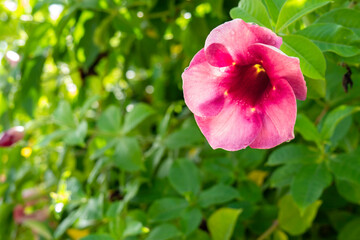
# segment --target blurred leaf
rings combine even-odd
[[[356,204],[360,204],[360,184],[356,182],[350,181],[343,179],[341,179],[335,178],[335,181],[337,189],[340,195],[348,201]]]
[[[332,179],[331,175],[329,171],[324,164],[310,164],[308,165],[304,165],[296,175],[295,175],[292,183],[290,189],[291,194],[294,200],[300,209],[304,209],[311,204],[318,200],[322,193],[325,188],[330,185]]]
[[[276,26],[276,32],[280,32],[282,31],[291,24],[305,15],[329,3],[330,3],[330,1],[322,0],[308,0],[304,1],[294,0],[289,0],[285,2],[285,3],[282,7],[279,14],[278,20]]]
[[[172,220],[172,219],[180,217],[183,212],[188,206],[188,202],[185,200],[181,198],[165,198],[157,200],[150,206],[148,214],[150,219],[155,222]]]
[[[97,123],[98,127],[100,130],[114,133],[119,132],[120,128],[121,120],[121,114],[119,108],[113,105],[111,106],[110,106],[103,112],[99,118]]]
[[[169,173],[169,180],[171,184],[180,194],[185,195],[191,193],[195,195],[199,192],[200,188],[200,178],[198,170],[196,166],[192,161],[185,159],[179,159],[175,161],[174,162],[171,167]]]
[[[308,92],[307,93],[307,98],[315,99],[324,98],[326,94],[326,90],[327,82],[321,79],[315,79],[309,78],[305,76],[305,79],[307,87]]]
[[[66,144],[73,145],[82,145],[84,144],[84,140],[87,134],[88,126],[87,122],[86,121],[82,121],[75,130],[70,132],[65,136],[64,141]]]
[[[255,23],[261,26],[264,26],[268,28],[271,28],[271,26],[267,12],[265,7],[261,1],[262,0],[242,0],[241,2],[240,0],[238,7],[232,9],[231,8],[230,15],[233,19],[238,18],[242,19],[246,22],[250,22]]]
[[[202,218],[202,214],[200,209],[198,208],[193,208],[184,212],[181,217],[180,221],[181,231],[186,235],[188,235],[195,231],[199,226],[201,224]]]
[[[239,215],[242,211],[241,209],[221,208],[215,212],[209,217],[208,222],[208,228],[211,234],[213,240],[230,240],[231,237],[233,233],[237,219]]]
[[[192,146],[203,141],[204,139],[203,135],[202,135],[197,126],[193,123],[178,130],[169,135],[165,140],[165,144],[168,148],[172,149],[176,149],[188,146]]]
[[[27,220],[23,222],[24,226],[25,226],[31,229],[32,231],[37,233],[38,234],[42,237],[46,239],[53,239],[53,238],[52,234],[47,226],[43,223],[38,221],[32,220]]]
[[[268,159],[267,165],[273,166],[281,164],[308,163],[314,163],[320,155],[319,152],[317,152],[310,150],[307,146],[299,144],[288,144],[278,148],[270,154],[270,155]]]
[[[300,113],[297,116],[295,127],[295,131],[299,133],[305,140],[309,141],[313,141],[317,143],[318,144],[320,144],[320,135],[317,129],[310,119],[305,115]]]
[[[296,35],[288,35],[282,37],[283,43],[280,48],[283,52],[290,56],[298,57],[300,61],[300,66],[303,74],[311,78],[325,80],[325,74],[326,64],[325,59],[320,49],[313,43],[308,39],[304,37]]]
[[[81,240],[113,240],[115,239],[110,236],[111,235],[105,234],[92,234],[90,235],[89,235],[80,239]]]
[[[1,226],[0,230],[1,237],[4,237],[4,239],[10,238],[11,228],[10,224],[11,226],[13,215],[13,207],[11,204],[3,203],[3,201],[0,205],[0,223],[2,224],[2,228]]]
[[[218,184],[214,186],[201,192],[199,198],[199,205],[202,207],[206,208],[212,205],[224,203],[232,200],[239,197],[240,196],[238,191],[232,187],[227,185],[219,184]]]
[[[120,138],[117,142],[114,155],[113,157],[115,162],[116,166],[123,170],[132,172],[141,170],[144,168],[142,151],[137,140],[134,138],[127,137],[123,138]]]
[[[320,131],[322,139],[329,139],[333,134],[337,125],[346,117],[356,112],[360,111],[360,107],[352,106],[348,106],[342,105],[333,110],[329,113],[327,114],[323,123]]]
[[[335,157],[331,158],[330,157],[329,166],[332,172],[335,174],[336,178],[343,180],[351,181],[360,184],[360,160],[359,155],[360,151],[359,150],[354,153],[350,154],[340,154]]]
[[[322,15],[318,18],[316,19],[315,23],[334,23],[350,29],[354,31],[359,37],[360,35],[360,11],[353,9],[348,8],[345,8],[341,9],[334,9]]]
[[[360,224],[360,218],[356,218],[346,224],[341,230],[339,233],[338,238],[340,240],[356,240],[359,238],[360,234],[360,228],[358,227]]]
[[[144,240],[163,240],[174,239],[180,235],[181,235],[181,233],[174,225],[170,224],[163,224],[156,227],[152,230],[151,229],[149,236]]]
[[[295,236],[304,233],[311,225],[314,219],[321,204],[320,199],[307,207],[301,212],[294,201],[290,195],[285,195],[279,202],[279,216],[278,218],[280,227],[290,234]]]
[[[197,230],[192,234],[185,239],[187,240],[210,240],[210,239],[209,235],[205,232],[201,230],[197,229],[199,230]]]
[[[352,31],[339,25],[330,23],[321,23],[317,24],[313,24],[302,30],[296,33],[308,38],[314,42],[322,51],[328,51],[333,52],[341,56],[347,57],[351,57],[360,54],[360,49],[356,46],[355,41],[359,41],[360,37],[358,36]]]
[[[93,96],[86,100],[86,101],[81,108],[80,111],[79,116],[80,114],[80,119],[84,117],[89,108],[91,108],[91,107],[94,103],[100,99],[100,96],[96,95],[94,96]]]
[[[153,109],[149,106],[143,103],[138,103],[140,104],[136,104],[132,111],[126,114],[124,123],[123,128],[123,132],[126,133],[132,130],[136,127],[147,118],[155,113]]]
[[[59,102],[58,106],[53,114],[55,122],[61,126],[61,125],[70,127],[71,128],[76,128],[76,122],[75,124],[73,113],[71,107],[69,103],[65,101],[60,101],[62,102]]]
[[[270,178],[270,185],[273,187],[280,188],[291,184],[292,181],[297,172],[299,172],[302,166],[302,164],[287,164],[277,168],[276,169],[272,174]]]
[[[265,2],[267,6],[269,13],[271,17],[275,24],[277,22],[278,16],[282,7],[286,1],[287,0],[265,0]]]

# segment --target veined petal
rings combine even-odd
[[[294,57],[290,57],[286,55],[280,50],[274,47],[267,45],[257,43],[249,47],[249,51],[256,58],[261,61],[262,61],[262,65],[266,71],[267,74],[272,81],[273,84],[275,80],[284,79],[289,83],[293,90],[297,99],[302,100],[306,100],[307,89],[305,80],[301,71],[300,66],[299,59]]]
[[[296,119],[296,113],[297,109],[295,96],[293,91],[290,85],[285,81],[280,81],[266,94],[259,104],[259,110],[263,112],[262,128],[256,139],[250,144],[250,148],[258,148],[265,149],[274,147],[285,141],[290,140],[294,138],[294,126]]]
[[[219,84],[221,80],[226,76],[226,73],[221,72],[220,69],[212,66],[207,62],[205,57],[204,48],[195,55],[189,66],[182,75],[183,83],[183,88],[185,103],[189,108],[195,115],[204,117],[217,115],[221,110],[224,104],[224,90]]]
[[[260,26],[247,23],[240,19],[235,19],[219,26],[212,30],[206,40],[205,45],[205,51],[206,57],[209,63],[214,66],[221,67],[228,66],[234,62],[241,65],[250,64],[249,59],[248,47],[255,43],[261,43],[273,46],[279,48],[283,40],[270,30]]]
[[[230,151],[236,151],[247,147],[251,143],[252,143],[257,136],[262,126],[261,119],[258,113],[248,106],[245,106],[227,99],[222,110],[217,116],[211,117],[200,117],[195,115],[196,121],[200,129],[213,149],[220,148]]]

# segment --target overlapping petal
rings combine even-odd
[[[212,66],[207,62],[205,56],[204,49],[201,49],[195,56],[191,62],[189,68],[182,74],[184,94],[185,101],[190,110],[196,115],[201,116],[213,116],[219,113],[223,107],[224,101],[224,90],[219,86],[220,82],[224,77],[224,73],[220,71],[220,69]]]
[[[250,145],[250,147],[255,148],[271,148],[283,142],[288,141],[294,138],[294,127],[296,119],[296,113],[297,109],[295,96],[291,87],[286,81],[279,81],[263,98],[257,107],[262,114],[262,128],[260,132],[254,141]]]
[[[266,28],[246,23],[240,19],[235,19],[219,26],[212,30],[208,36],[205,43],[205,52],[207,60],[211,65],[219,67],[229,66],[234,62],[240,65],[249,64],[249,58],[248,47],[255,43],[261,43],[273,46],[279,48],[283,40],[270,30]]]
[[[261,130],[262,124],[261,116],[257,112],[252,112],[250,107],[237,103],[227,99],[221,112],[217,115],[213,117],[200,117],[195,115],[196,122],[212,148],[222,148],[226,150],[233,151],[245,148],[252,143]]]
[[[296,97],[300,100],[305,100],[306,98],[307,90],[306,83],[300,68],[299,59],[294,57],[290,57],[286,55],[280,50],[274,47],[268,45],[262,44],[254,44],[248,49],[252,56],[252,57],[257,59],[262,62],[262,64],[265,69],[267,74],[272,81],[283,79],[287,80],[294,92]]]

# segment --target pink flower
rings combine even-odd
[[[8,130],[1,134],[0,135],[0,147],[9,147],[11,146],[22,139],[23,139],[24,135],[24,127],[20,126],[16,126]]]
[[[225,23],[212,30],[205,42],[205,47],[198,52],[182,75],[184,96],[185,102],[195,116],[196,122],[213,149],[220,148],[231,151],[242,149],[248,146],[252,148],[271,148],[283,142],[294,138],[293,131],[297,113],[296,99],[305,100],[307,89],[299,64],[298,58],[286,56],[279,48],[283,40],[270,30],[259,26],[247,23],[239,19],[236,19]]]

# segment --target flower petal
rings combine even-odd
[[[205,49],[206,57],[209,63],[214,66],[221,67],[228,66],[234,62],[241,65],[249,64],[248,59],[250,58],[247,48],[254,43],[261,43],[274,46],[279,48],[283,40],[270,30],[253,24],[247,23],[240,19],[235,19],[219,26],[212,30],[208,36],[205,43]]]
[[[248,106],[242,105],[227,99],[222,110],[217,116],[211,117],[200,117],[195,115],[196,122],[204,135],[213,149],[220,148],[230,151],[236,151],[247,147],[251,143],[252,143],[257,136],[261,128],[261,117]]]
[[[259,110],[263,112],[262,128],[256,139],[250,144],[250,148],[259,148],[264,149],[271,148],[283,142],[290,140],[294,138],[294,126],[296,119],[296,113],[297,109],[295,96],[291,87],[286,81],[282,81],[277,83],[268,93],[262,100],[258,106]]]
[[[189,66],[182,75],[183,83],[183,88],[185,103],[194,114],[202,117],[207,116],[213,116],[218,114],[221,110],[224,104],[224,91],[219,84],[224,75],[226,77],[226,73],[221,72],[219,68],[214,67],[207,63],[205,56],[204,49],[202,49],[195,55]]]
[[[294,57],[290,57],[286,55],[280,50],[274,47],[258,43],[251,46],[249,48],[250,53],[256,58],[262,61],[262,65],[266,71],[270,79],[274,81],[280,79],[284,79],[288,81],[294,92],[297,99],[302,100],[306,100],[307,89],[305,80],[301,71],[300,66],[299,59]]]

